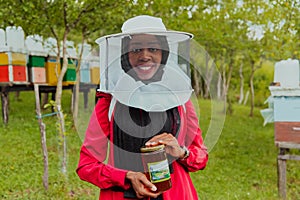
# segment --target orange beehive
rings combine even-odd
[[[10,80],[9,73],[10,69],[9,71],[9,67],[8,65],[4,66],[5,65],[1,66],[0,67],[0,82],[9,82]]]
[[[12,81],[17,83],[21,83],[28,82],[27,75],[27,67],[25,66],[12,66],[13,75],[13,79]]]

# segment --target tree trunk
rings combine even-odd
[[[3,121],[5,125],[8,123],[9,115],[9,97],[8,92],[2,91],[4,92],[1,92],[2,109],[2,113]]]
[[[198,75],[198,71],[194,69],[193,71],[194,85],[194,90],[196,95],[199,96],[200,92],[200,80]]]
[[[78,124],[78,113],[79,107],[78,109],[79,104],[79,100],[80,84],[80,71],[78,70],[76,70],[76,79],[75,92],[73,92],[74,97],[73,100],[74,100],[73,107],[73,120],[74,122],[76,128]],[[80,63],[79,66],[80,68]]]
[[[251,105],[250,112],[249,116],[252,117],[253,117],[254,107],[254,85],[253,81],[255,69],[254,71],[254,64],[253,62],[251,67],[250,82],[250,95],[251,93],[250,103]]]
[[[256,68],[255,65],[255,61],[252,61],[251,63],[251,67],[250,82],[250,86],[251,102],[251,107],[249,116],[252,117],[253,117],[254,111],[255,101],[254,84],[254,74],[256,70],[262,66],[262,64],[263,60],[261,59],[258,66]]]
[[[225,68],[222,72],[223,81],[222,84],[223,82],[222,87],[222,97],[224,100],[224,105],[223,112],[226,113],[227,97],[227,93],[226,82],[226,78],[225,73],[226,75]]]
[[[85,39],[83,35],[81,46],[82,46],[79,56],[78,63],[76,70],[76,82],[75,89],[74,96],[73,119],[75,126],[76,128],[78,124],[78,111],[79,101],[80,83],[80,71],[82,59],[82,56],[84,48],[84,43]]]
[[[62,140],[63,149],[62,162],[62,173],[66,175],[67,169],[66,165],[67,161],[67,149],[65,125],[64,116],[61,106],[62,90],[62,88],[63,78],[67,70],[68,63],[68,59],[66,55],[66,47],[67,35],[67,31],[64,35],[63,44],[63,65],[61,71],[61,72],[58,77],[55,102],[56,102],[57,115],[59,123],[59,133]],[[60,62],[59,56],[60,52],[59,50],[58,53],[58,57],[57,61]],[[59,44],[58,47],[59,49]]]
[[[244,100],[243,105],[246,105],[248,101],[249,95],[249,89],[246,93]]]
[[[220,101],[222,98],[222,76],[220,72],[218,76],[217,91],[217,97]]]
[[[231,81],[233,69],[233,61],[231,58],[228,67],[229,65],[229,67],[226,79],[226,88],[225,93],[226,91],[225,96],[225,102],[227,102],[228,106],[229,113],[232,113],[233,112],[232,107],[232,99],[229,99],[228,101],[228,94]],[[230,56],[231,57],[232,57],[231,53]]]
[[[243,68],[243,63],[241,63],[239,72],[240,80],[240,92],[238,104],[242,104],[244,97],[244,83]]]
[[[213,61],[212,63],[209,57],[208,53],[206,53],[206,68],[205,85],[205,89],[204,98],[208,99],[210,94],[210,90],[212,78],[213,78],[214,70],[214,66],[210,66],[213,65]]]
[[[41,143],[43,155],[44,170],[43,179],[43,185],[46,190],[48,190],[48,169],[48,154],[46,140],[46,125],[43,123],[42,118],[40,105],[39,90],[39,86],[36,84],[34,84],[35,97],[36,101],[36,113],[38,117],[39,126],[40,130],[41,138]]]

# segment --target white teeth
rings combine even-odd
[[[152,68],[148,66],[139,66],[139,69],[146,71]]]

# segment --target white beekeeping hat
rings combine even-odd
[[[100,47],[100,91],[109,93],[118,101],[128,106],[140,108],[149,111],[163,111],[183,104],[188,101],[192,92],[191,81],[186,71],[182,69],[182,60],[185,61],[184,65],[188,66],[189,56],[189,42],[193,36],[191,33],[167,30],[161,18],[145,15],[141,15],[129,19],[123,23],[120,33],[104,36],[96,40]],[[126,40],[130,39],[135,35],[153,35],[157,38],[161,38],[161,48],[165,53],[167,50],[166,62],[161,64],[161,69],[163,69],[162,77],[159,81],[147,83],[133,79],[124,68],[125,64],[121,61],[129,50],[129,49],[124,50]],[[178,48],[188,48],[183,50]]]

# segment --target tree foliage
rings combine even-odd
[[[84,41],[94,45],[95,39],[104,35],[119,32],[122,24],[125,20],[135,15],[146,14],[161,17],[169,29],[190,32],[194,34],[194,39],[203,46],[215,63],[222,77],[223,85],[221,93],[227,98],[228,94],[233,95],[232,99],[241,94],[237,94],[240,76],[240,67],[243,66],[243,74],[245,83],[243,87],[246,91],[252,87],[250,81],[255,85],[255,72],[261,61],[269,60],[273,62],[289,58],[299,58],[300,50],[300,26],[299,1],[281,0],[254,1],[250,0],[209,1],[187,0],[176,1],[172,0],[167,1],[159,0],[127,0],[122,2],[105,0],[49,0],[45,1],[39,0],[26,1],[0,0],[1,9],[0,18],[0,24],[2,28],[9,25],[22,26],[26,34],[39,34],[45,37],[55,36],[59,41],[64,41],[64,34],[68,33],[65,39],[73,40],[77,43]],[[205,96],[208,85],[216,84],[217,78],[200,77],[196,82],[202,82],[201,93]],[[204,66],[207,77],[211,72],[209,66]]]

